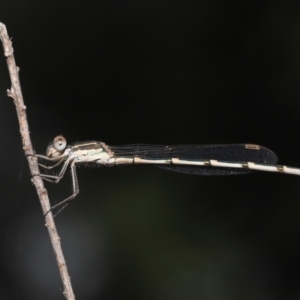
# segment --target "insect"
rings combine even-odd
[[[73,194],[51,208],[52,209],[62,206],[58,213],[79,193],[79,188],[76,170],[76,166],[80,164],[85,165],[112,166],[118,165],[141,164],[148,164],[155,165],[168,170],[184,173],[203,175],[230,175],[248,173],[252,170],[257,171],[277,172],[287,174],[300,175],[300,169],[280,165],[276,165],[278,160],[276,154],[268,148],[262,146],[251,144],[198,145],[177,145],[171,146],[140,144],[135,144],[115,146],[110,146],[98,141],[84,142],[78,142],[73,145],[67,145],[66,139],[62,136],[58,136],[47,146],[46,155],[34,155],[38,158],[53,163],[49,166],[39,163],[42,168],[51,169],[61,166],[58,175],[38,174],[44,179],[51,182],[58,183],[63,177],[69,165],[70,166],[72,179]]]

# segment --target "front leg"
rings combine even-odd
[[[70,162],[70,158],[68,158],[64,163],[62,168],[59,174],[57,175],[40,174],[37,176],[41,176],[44,179],[51,182],[56,183],[58,183],[63,177]]]
[[[62,155],[58,157],[50,158],[44,155],[41,155],[37,154],[33,156],[36,156],[34,157],[40,158],[47,161],[53,162],[57,161],[54,165],[50,166],[42,165],[44,164],[39,163],[39,167],[40,166],[43,168],[47,169],[51,169],[61,164],[62,164],[65,159],[65,156],[62,156]]]
[[[47,213],[58,207],[62,206],[54,216],[54,217],[58,215],[72,200],[76,197],[79,192],[79,188],[77,176],[75,163],[77,162],[73,161],[71,164],[71,170],[72,180],[73,190],[73,194],[52,207],[51,208]]]
[[[40,167],[44,168],[45,169],[52,169],[61,164],[62,164],[65,159],[63,158],[61,158],[57,163],[51,166],[47,166],[40,163],[38,163]]]

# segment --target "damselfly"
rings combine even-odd
[[[300,169],[280,165],[276,165],[278,160],[276,154],[269,149],[262,146],[250,144],[208,145],[178,145],[170,146],[138,144],[115,146],[109,146],[102,142],[93,141],[89,142],[76,143],[73,145],[67,145],[66,139],[62,136],[58,136],[47,146],[46,155],[35,155],[39,158],[54,163],[49,166],[43,164],[39,164],[42,168],[51,169],[61,166],[60,172],[57,176],[44,174],[38,174],[44,179],[52,182],[57,183],[62,179],[69,165],[71,170],[73,190],[73,194],[51,208],[53,209],[63,205],[62,210],[79,193],[79,189],[76,171],[76,165],[80,164],[87,165],[110,166],[132,164],[149,164],[156,165],[162,168],[183,173],[205,175],[230,175],[248,173],[252,170],[259,171],[277,172],[296,175],[300,175]]]

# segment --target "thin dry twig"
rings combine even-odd
[[[34,153],[30,137],[26,113],[26,107],[24,104],[18,72],[19,70],[16,65],[13,53],[12,41],[9,38],[6,27],[3,23],[0,23],[0,38],[2,42],[4,50],[4,54],[7,59],[7,63],[9,71],[12,86],[10,90],[7,91],[8,96],[12,98],[16,107],[23,147],[29,166],[32,176],[32,181],[36,188],[45,218],[46,226],[48,230],[51,241],[64,287],[64,291],[63,293],[68,300],[74,300],[75,298],[72,288],[71,283],[63,253],[61,247],[60,239],[57,232],[53,216],[51,211],[49,212],[51,208],[47,191],[44,186],[42,179],[36,175],[40,174],[38,164],[36,157],[32,156]]]

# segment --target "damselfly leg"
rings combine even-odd
[[[79,188],[78,183],[76,168],[75,163],[76,165],[76,161],[74,160],[70,163],[71,160],[69,159],[68,158],[65,162],[64,159],[60,159],[60,161],[54,165],[50,166],[47,166],[39,163],[39,165],[43,168],[48,169],[52,169],[62,164],[63,162],[63,165],[58,175],[56,175],[40,174],[41,177],[47,181],[55,183],[58,183],[63,177],[69,165],[70,164],[70,166],[72,181],[73,194],[60,202],[57,204],[51,207],[51,211],[61,206],[63,206],[61,208],[54,216],[58,215],[69,203],[70,201],[74,199],[79,192]],[[41,155],[37,155],[38,158],[43,159],[50,160],[46,157]],[[51,158],[50,161],[54,161]]]

